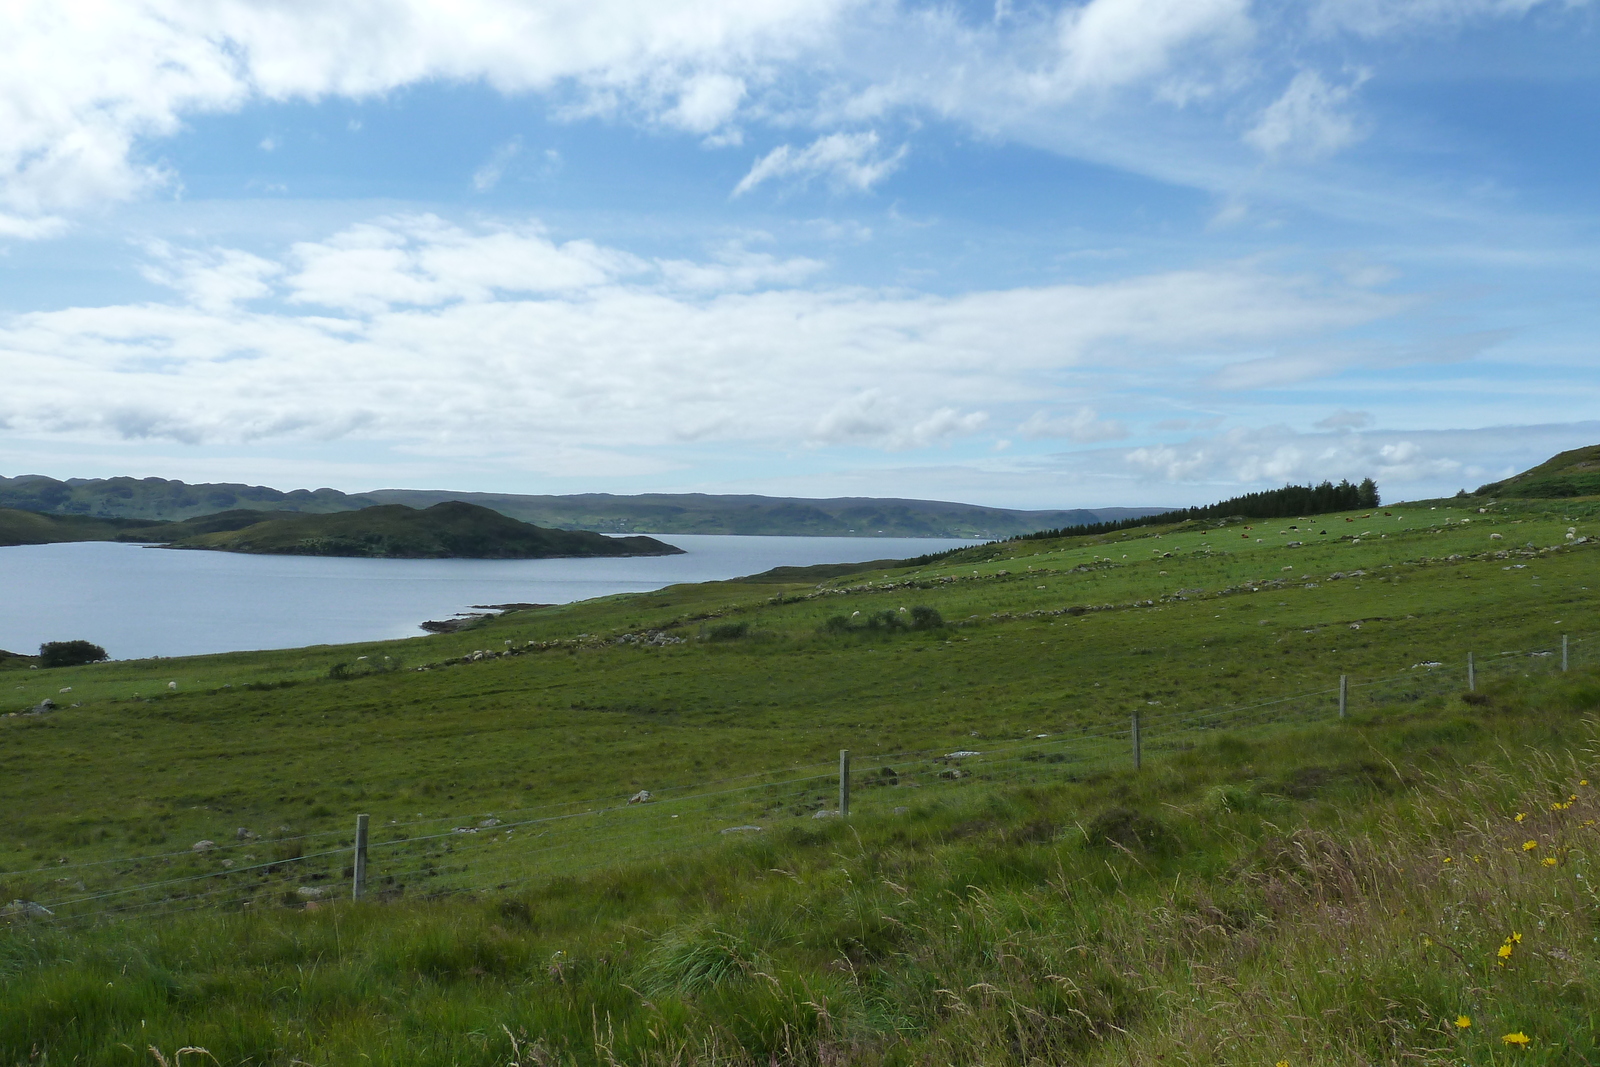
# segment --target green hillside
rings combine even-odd
[[[0,942],[0,1062],[128,1062],[197,1045],[224,1064],[712,1064],[1586,1063],[1594,1060],[1600,967],[1589,857],[1596,847],[1592,716],[1600,709],[1599,504],[1510,501],[1415,503],[1308,519],[1200,523],[988,545],[896,564],[697,585],[507,613],[463,633],[351,646],[5,672],[12,716],[0,724],[0,900],[40,901],[53,918],[15,907]],[[355,813],[371,814],[370,901],[342,904]],[[814,818],[837,804],[837,754],[854,753],[852,817]],[[1140,714],[1144,767],[1133,770],[1128,727]],[[1349,676],[1348,718],[1338,719],[1339,676]]]
[[[35,474],[0,478],[0,508],[12,508],[52,514],[154,520],[177,520],[240,508],[317,513],[358,509],[378,502],[330,489],[284,491],[234,483],[187,484],[182,481],[156,478],[71,479],[64,481]]]
[[[1600,444],[1562,452],[1541,464],[1503,481],[1486,484],[1475,491],[1474,496],[1500,496],[1520,498],[1562,498],[1600,496]]]
[[[141,540],[135,534],[149,529],[152,524],[143,520],[72,515],[47,515],[25,510],[0,508],[0,547],[86,541]]]
[[[450,558],[517,559],[565,557],[604,557],[678,554],[683,550],[646,536],[608,537],[593,532],[553,530],[533,526],[473,504],[449,501],[420,511],[403,505],[378,505],[357,511],[320,515],[282,515],[244,526],[237,525],[241,513],[235,512],[216,529],[175,538],[170,547],[250,553],[387,558]]]

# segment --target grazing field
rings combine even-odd
[[[1594,958],[1587,881],[1586,715],[1600,703],[1594,500],[1418,503],[1317,518],[1150,527],[1102,537],[1006,542],[871,571],[787,573],[510,613],[468,631],[398,642],[38,670],[0,659],[0,690],[18,713],[49,697],[59,710],[0,718],[0,898],[51,904],[52,921],[20,915],[0,941],[0,1052],[16,1061],[130,1062],[193,1043],[228,1063],[789,1062],[1413,1062],[1581,1062],[1593,1052]],[[355,813],[371,813],[371,903],[320,907],[342,891]],[[812,818],[836,804],[838,750],[854,754],[852,820]],[[1146,764],[1134,774],[1127,731],[1140,714]],[[1338,676],[1350,676],[1349,718],[1337,720]],[[1500,1043],[1520,1010],[1530,1045]],[[1463,697],[1470,651],[1478,687]],[[1511,964],[1494,955],[1514,931]]]

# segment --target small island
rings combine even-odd
[[[172,522],[71,515],[50,515],[0,508],[0,546],[86,541],[115,541],[163,545],[169,548],[213,550],[245,553],[405,559],[524,559],[653,556],[681,554],[682,549],[647,536],[606,536],[599,533],[538,527],[475,504],[450,500],[421,510],[398,504],[371,506],[360,510],[317,514],[239,509]]]

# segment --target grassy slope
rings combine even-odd
[[[0,547],[68,542],[127,539],[129,534],[147,529],[151,524],[139,520],[68,515],[46,515],[24,510],[0,508]]]
[[[1568,498],[1600,495],[1600,444],[1563,452],[1537,466],[1503,481],[1484,485],[1474,492],[1479,496],[1503,496],[1521,498]]]
[[[448,501],[420,511],[403,505],[372,506],[359,511],[320,515],[283,515],[236,529],[225,529],[176,539],[174,547],[253,553],[400,558],[480,558],[503,559],[675,554],[679,549],[648,537],[608,537],[590,532],[553,530],[532,526],[476,505]]]
[[[909,788],[867,791],[853,829],[798,820],[826,791],[759,805],[765,841],[529,890],[530,912],[413,903],[305,916],[267,915],[0,942],[19,978],[0,997],[0,1049],[20,1060],[41,1035],[65,1058],[111,1063],[116,1045],[203,1043],[228,1061],[507,1062],[501,1024],[589,1063],[610,1040],[624,1063],[714,1043],[758,1061],[1025,1062],[1081,1055],[1107,1062],[1365,1062],[1433,1046],[1471,1062],[1492,1062],[1496,1026],[1524,1026],[1541,1041],[1582,1030],[1594,1003],[1587,912],[1575,902],[1586,842],[1577,815],[1537,814],[1534,853],[1522,854],[1507,812],[1555,797],[1579,771],[1524,763],[1523,745],[1560,753],[1587,736],[1574,715],[1600,702],[1593,676],[1565,685],[1517,677],[1546,661],[1508,658],[1491,707],[1358,699],[1355,723],[1213,739],[1157,760],[1142,778],[1030,764],[1032,784],[976,781],[951,789],[897,760]],[[82,708],[0,723],[2,869],[168,849],[247,825],[296,833],[340,830],[357,809],[378,822],[510,811],[826,760],[838,750],[994,748],[1035,733],[1071,736],[1123,723],[1129,710],[1220,705],[1296,693],[1346,672],[1363,679],[1462,654],[1549,646],[1558,632],[1597,635],[1593,545],[1534,552],[1591,530],[1593,506],[1514,504],[1483,512],[1414,505],[1353,522],[1287,523],[997,546],[906,572],[875,571],[814,584],[718,583],[511,615],[471,632],[359,647],[123,663],[7,676],[18,708],[69,685]],[[947,635],[820,637],[825,617],[924,603],[963,623]],[[1079,832],[1110,804],[1161,819],[1166,846],[1123,851]],[[690,636],[732,619],[751,623],[753,637],[645,649],[598,639],[657,627]],[[1511,928],[1549,936],[1515,971],[1485,963]],[[442,662],[509,642],[548,649],[419,671],[370,668]],[[1484,861],[1451,882],[1441,854],[1469,849]],[[733,805],[679,821],[702,829],[752,814]],[[1522,1062],[1582,1062],[1571,1043],[1523,1054]],[[1451,1035],[1438,1020],[1469,1008],[1483,1029]],[[1111,610],[1023,617],[1025,612],[1104,604]],[[1449,768],[1487,758],[1494,773]]]

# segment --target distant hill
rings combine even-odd
[[[238,509],[175,522],[68,514],[46,514],[13,508],[0,508],[0,547],[7,546],[92,541],[113,541],[139,543],[167,543],[205,534],[242,529],[269,519],[296,517],[294,512],[266,512],[248,509]]]
[[[1562,452],[1541,464],[1505,480],[1487,484],[1478,488],[1473,495],[1524,498],[1561,498],[1600,495],[1600,444]]]
[[[187,484],[181,481],[152,478],[69,479],[65,482],[39,475],[24,475],[12,478],[0,477],[0,508],[14,508],[44,513],[158,520],[178,520],[240,508],[315,513],[325,513],[354,510],[380,502],[330,489],[281,491],[265,487],[230,483]]]
[[[324,514],[358,510],[378,504],[404,504],[417,509],[452,500],[476,504],[542,527],[612,533],[657,533],[1006,538],[1039,530],[1085,525],[1159,513],[1170,509],[1156,507],[1021,511],[939,501],[853,497],[820,499],[698,494],[640,494],[518,495],[394,489],[352,495],[329,489],[283,491],[234,483],[196,484],[153,478],[70,479],[64,482],[34,474],[0,479],[0,506],[54,515],[173,521],[237,510]]]
[[[359,511],[317,515],[281,515],[243,527],[191,534],[173,541],[170,547],[250,553],[383,558],[455,558],[506,559],[644,556],[679,554],[682,549],[645,536],[609,537],[594,532],[553,530],[530,525],[483,507],[461,502],[445,502],[420,510],[397,504],[372,506]]]
[[[363,495],[386,502],[421,505],[442,500],[465,500],[527,521],[560,528],[621,532],[770,535],[1003,538],[1048,527],[1072,526],[1162,512],[1165,508],[1121,508],[1024,511],[929,500],[856,497],[815,499],[738,495],[676,494],[532,496],[417,490],[376,490]]]

